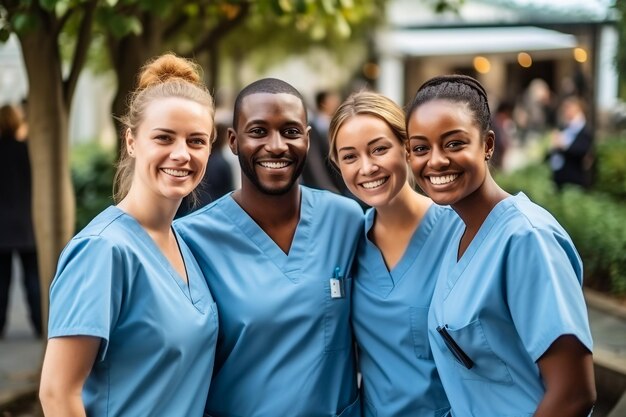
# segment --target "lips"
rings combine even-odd
[[[428,176],[428,178],[433,185],[443,185],[451,183],[459,177],[459,174],[448,174],[450,175],[432,176],[434,175]]]
[[[189,170],[179,169],[161,168],[161,172],[162,171],[167,174],[176,177],[184,177],[190,175],[192,171]]]
[[[364,188],[369,190],[377,188],[381,186],[388,181],[389,177],[385,177],[379,179],[362,183],[360,185]]]
[[[289,161],[262,161],[258,162],[258,164],[265,168],[272,169],[281,169],[286,167],[290,165],[292,163]]]

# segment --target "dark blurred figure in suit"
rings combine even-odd
[[[551,138],[551,147],[549,155],[549,162],[555,184],[559,190],[566,184],[574,184],[584,187],[590,187],[592,180],[592,171],[594,160],[593,144],[594,140],[594,132],[587,122],[584,111],[583,104],[579,98],[575,96],[564,98],[560,106],[559,111],[563,127],[558,131],[554,132]]]
[[[197,200],[195,202],[188,196],[183,199],[175,217],[181,217],[194,211],[218,199],[229,192],[235,189],[234,179],[231,166],[224,156],[224,154],[228,139],[227,131],[228,127],[228,121],[216,115],[215,121],[217,133],[215,142],[212,145],[211,152],[203,179],[196,189]]]
[[[41,336],[42,324],[37,256],[32,220],[31,197],[31,176],[29,155],[26,141],[27,135],[27,127],[22,114],[16,107],[10,105],[0,106],[0,151],[8,174],[0,184],[0,192],[3,202],[0,206],[0,337],[3,333],[7,319],[8,301],[12,276],[13,254],[16,254],[21,262],[23,271],[23,283],[30,312],[30,317],[33,328],[37,336]]]
[[[328,190],[340,194],[345,194],[347,190],[343,181],[339,173],[333,167],[328,158],[329,147],[328,132],[330,121],[336,109],[341,103],[341,98],[338,93],[331,91],[321,91],[316,94],[315,100],[316,104],[316,112],[314,116],[310,121],[311,128],[310,135],[310,144],[305,167],[302,174],[302,184],[314,188]]]

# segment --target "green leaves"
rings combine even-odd
[[[112,8],[101,8],[97,11],[96,20],[101,26],[105,28],[116,38],[121,38],[130,34],[139,35],[142,31],[142,26],[138,17],[134,15],[125,15],[118,12]]]

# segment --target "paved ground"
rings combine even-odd
[[[617,304],[594,292],[587,291],[586,296],[589,307],[589,314],[594,340],[594,357],[597,369],[602,368],[602,377],[597,371],[598,387],[600,400],[593,417],[626,417],[626,306]],[[4,339],[0,339],[0,417],[31,417],[34,413],[22,413],[16,414],[8,412],[8,405],[17,398],[25,398],[30,402],[36,391],[39,369],[43,353],[43,343],[35,338],[28,321],[21,283],[14,279],[12,289],[9,320]],[[601,391],[607,389],[607,395]],[[622,395],[621,402],[618,395]],[[609,396],[608,389],[612,390]]]

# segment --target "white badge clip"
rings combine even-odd
[[[330,291],[331,299],[335,299],[344,298],[343,279],[339,274],[340,268],[336,267],[332,278],[330,278]]]

